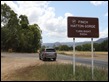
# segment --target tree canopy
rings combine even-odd
[[[16,52],[36,52],[41,46],[41,41],[42,37],[41,36],[41,32],[42,32],[39,26],[38,25],[38,24],[29,25],[28,17],[25,15],[20,15],[19,18],[18,18],[16,13],[6,4],[4,3],[5,4],[1,4],[1,50],[8,51],[6,50],[11,49]]]

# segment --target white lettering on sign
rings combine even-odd
[[[81,35],[88,35],[88,33],[91,33],[91,30],[77,30],[75,31]]]
[[[75,19],[73,19],[72,22],[72,24],[70,24],[70,27],[77,28],[75,27],[82,28],[95,28],[95,25],[88,25],[89,22],[87,21],[80,20],[76,21],[79,23],[77,24]]]
[[[82,32],[82,30],[76,30],[76,32]]]
[[[84,28],[84,25],[78,24],[77,25],[78,27],[83,28]]]
[[[90,33],[92,31],[90,30],[76,30],[76,32],[81,32]]]
[[[80,33],[80,35],[87,35],[87,33]]]
[[[85,25],[85,28],[95,28],[95,25]]]
[[[76,22],[75,18],[74,20],[73,18],[72,23],[75,24]]]
[[[92,31],[90,30],[83,30],[83,32],[84,32],[88,33]]]
[[[95,25],[89,25],[77,24],[71,24],[70,27],[75,28],[75,27],[82,28],[95,28]]]
[[[88,24],[88,21],[86,21],[78,20],[78,23],[84,24]]]
[[[73,24],[75,25],[70,25],[70,27],[77,27],[77,24]]]

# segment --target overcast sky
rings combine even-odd
[[[99,27],[100,37],[98,38],[94,38],[94,40],[96,40],[100,38],[104,38],[108,36],[108,2],[100,1],[48,1],[50,2],[46,1],[1,1],[1,4],[6,3],[18,14],[18,16],[22,14],[22,15],[26,15],[28,17],[29,21],[30,24],[34,24],[34,23],[38,24],[40,28],[42,31],[42,39],[43,43],[63,42],[70,42],[74,40],[72,38],[67,38],[67,17],[70,16],[77,16],[82,17],[80,16],[87,17],[95,17],[99,18]],[[92,40],[89,38],[76,38],[76,42],[88,41]]]

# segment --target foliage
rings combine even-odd
[[[83,44],[82,46],[82,50],[85,51],[90,51],[91,49],[91,44]]]
[[[1,4],[1,49],[5,51],[8,51],[8,49],[12,49],[13,51],[20,52],[35,52],[39,49],[41,45],[41,41],[42,37],[41,36],[41,32],[40,28],[37,24],[29,25],[29,23],[28,19],[26,15],[20,15],[18,19],[17,16],[17,15],[7,4],[3,3],[5,4]]]
[[[100,49],[103,51],[108,51],[108,40],[103,41],[100,45]]]
[[[61,45],[58,47],[53,47],[57,50],[64,51],[68,51],[73,49],[73,47],[70,47],[66,45]]]
[[[82,45],[78,45],[78,47],[77,45],[75,49],[79,51],[82,51]]]
[[[99,43],[95,43],[93,44],[94,48],[94,51],[108,51],[108,40],[104,40],[103,42]],[[81,51],[91,51],[91,44],[82,44],[84,45],[80,45],[76,46],[76,50]]]
[[[94,50],[95,51],[108,51],[108,40],[104,40],[103,42],[99,43],[95,43],[93,44]],[[75,47],[75,50],[80,51],[91,51],[91,44],[82,44],[84,45],[79,45]],[[61,46],[57,47],[54,46],[56,50],[64,51],[68,51],[73,50],[73,47],[72,46],[70,47],[66,45],[59,45]]]
[[[66,45],[61,45],[60,47],[59,45],[59,50],[64,51],[68,51],[68,48],[70,48]]]

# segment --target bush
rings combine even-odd
[[[11,48],[7,50],[9,51],[7,52],[11,52],[9,53],[13,52],[12,48]]]

